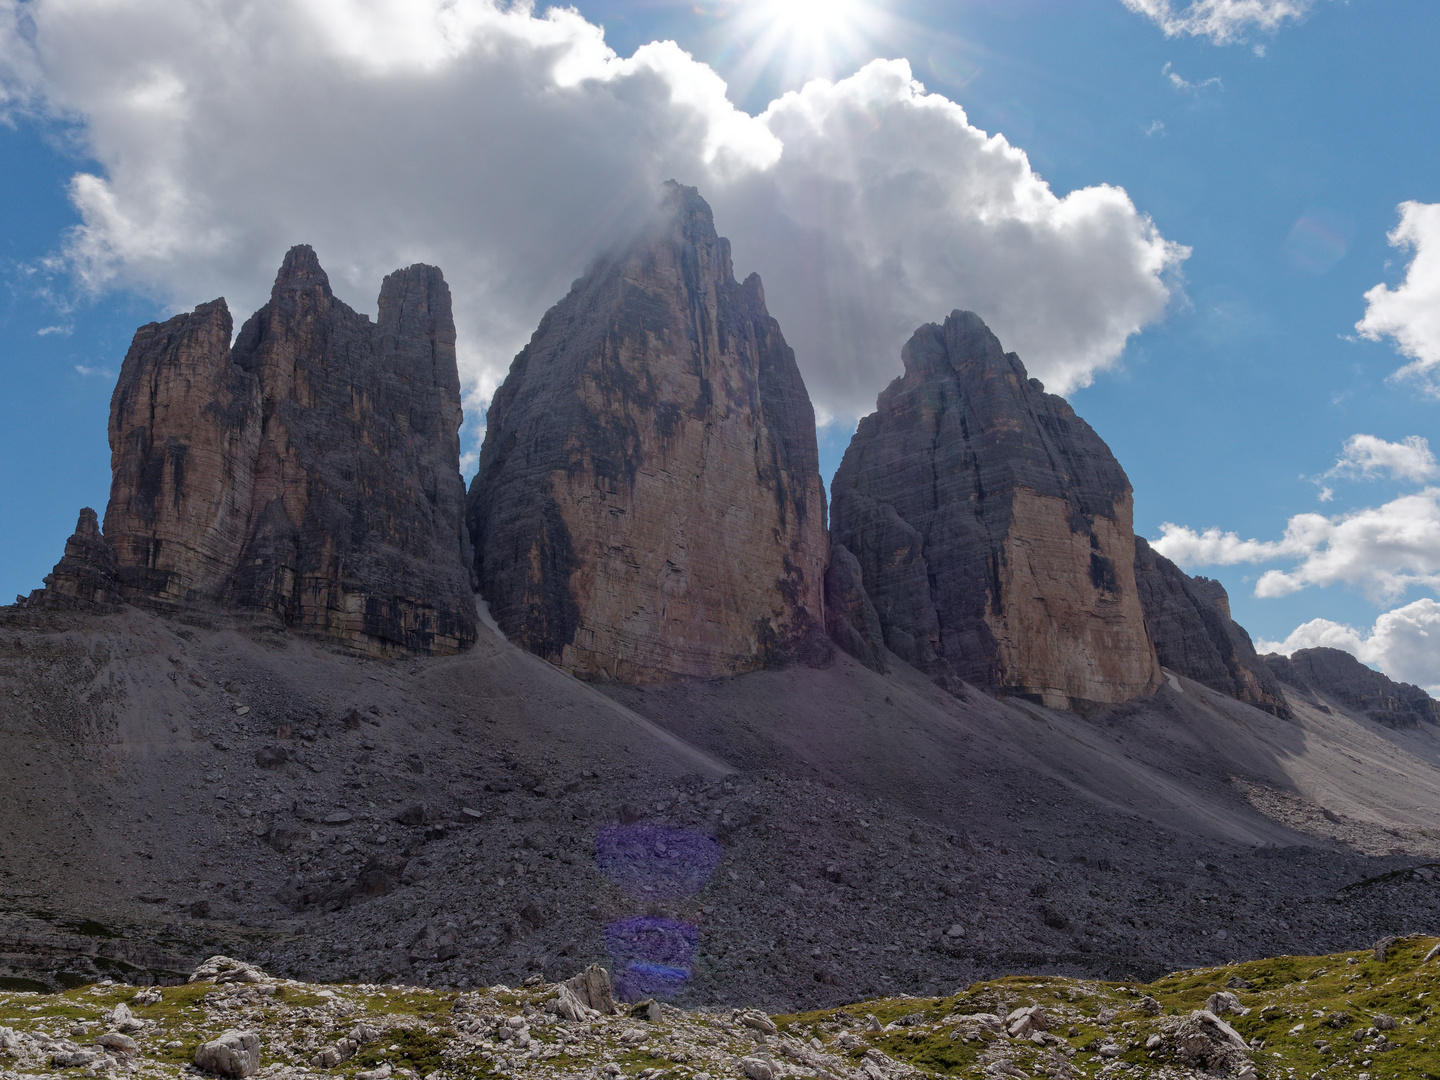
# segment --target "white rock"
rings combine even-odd
[[[228,1030],[218,1038],[201,1044],[196,1050],[194,1062],[198,1068],[235,1080],[241,1080],[254,1074],[258,1067],[260,1048],[260,1036],[253,1032]]]
[[[745,1076],[752,1080],[775,1080],[777,1073],[774,1063],[757,1056],[751,1056],[740,1059],[740,1067]]]

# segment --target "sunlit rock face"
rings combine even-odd
[[[1055,707],[1121,702],[1157,689],[1162,675],[1145,627],[1134,576],[1135,547],[1130,483],[1106,445],[1062,398],[1046,393],[973,313],[956,311],[941,325],[923,325],[903,349],[904,373],[879,396],[876,412],[862,420],[833,482],[832,539],[855,555],[889,650],[943,680],[958,678],[986,688],[1026,696]]]
[[[671,183],[652,227],[631,248],[597,263],[545,317],[494,397],[468,509],[481,592],[508,638],[582,677],[640,683],[673,676],[723,676],[829,654],[823,628],[823,582],[828,553],[813,411],[791,350],[766,309],[759,277],[735,282],[728,242],[716,235],[710,209],[695,190]]]
[[[1135,574],[1147,626],[1163,667],[1285,719],[1292,714],[1273,672],[1257,655],[1248,633],[1231,618],[1228,594],[1217,580],[1187,575],[1172,562],[1154,551],[1143,538],[1137,538]]]
[[[109,428],[113,478],[103,537],[113,554],[118,594],[127,600],[172,608],[219,606],[271,613],[289,626],[332,635],[361,652],[451,652],[474,642],[476,624],[458,459],[461,409],[449,291],[438,269],[418,264],[385,278],[376,323],[336,299],[312,249],[302,246],[288,252],[267,304],[247,321],[231,347],[232,320],[223,298],[136,332],[113,395]]]

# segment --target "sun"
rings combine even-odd
[[[735,44],[753,70],[774,69],[792,86],[815,77],[834,77],[868,58],[883,20],[877,0],[741,0]]]
[[[861,5],[853,0],[764,0],[755,7],[768,11],[768,15],[777,30],[816,38],[843,37],[853,32],[861,12]]]

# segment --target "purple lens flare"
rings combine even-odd
[[[641,997],[669,997],[680,991],[689,978],[700,933],[695,926],[662,916],[636,916],[611,924],[605,931],[607,945],[613,961],[618,992],[622,998],[631,1000]]]
[[[602,875],[637,899],[670,899],[694,895],[700,891],[718,866],[723,851],[720,844],[713,836],[680,828],[652,825],[603,826],[596,834],[596,861]]]

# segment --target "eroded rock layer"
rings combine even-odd
[[[482,594],[507,637],[582,676],[638,683],[673,675],[725,676],[824,652],[822,581],[828,554],[813,412],[793,355],[766,309],[759,276],[735,282],[728,241],[716,236],[710,209],[694,189],[669,184],[653,228],[627,252],[601,261],[546,315],[491,403],[478,473],[470,488],[468,512]]]
[[[1363,713],[1374,720],[1395,728],[1415,727],[1423,723],[1440,724],[1440,704],[1421,688],[1412,684],[1394,682],[1386,675],[1370,668],[1347,652],[1327,647],[1299,649],[1288,657],[1269,653],[1262,659],[1279,680],[1299,689],[1313,691],[1333,699],[1343,706]]]
[[[1143,538],[1136,537],[1135,576],[1146,624],[1161,664],[1179,674],[1286,719],[1292,714],[1272,670],[1257,656],[1248,632],[1231,618],[1227,592],[1217,580],[1186,575],[1176,564],[1155,552]]]
[[[988,688],[1030,696],[1052,706],[1119,702],[1156,689],[1162,673],[1146,632],[1134,575],[1135,550],[1130,483],[1106,445],[1062,398],[1047,394],[974,313],[955,311],[943,324],[920,327],[902,352],[906,371],[879,396],[876,412],[862,420],[833,482],[832,539],[855,555],[889,650],[943,679],[953,676]]]
[[[454,652],[474,641],[476,625],[458,458],[461,409],[449,291],[438,269],[418,264],[385,278],[376,323],[336,299],[313,251],[303,245],[288,252],[268,303],[247,321],[231,348],[232,319],[223,299],[137,331],[112,398],[110,428],[113,478],[102,543],[113,556],[115,591],[125,599],[173,609],[215,604],[272,613],[286,624],[331,635],[362,651]],[[98,561],[84,515],[66,558],[82,570]],[[95,589],[61,560],[52,590]]]

